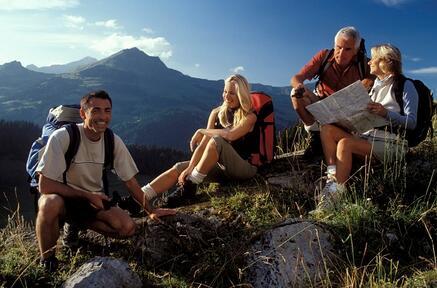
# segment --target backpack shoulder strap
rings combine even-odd
[[[402,75],[395,76],[393,84],[393,91],[395,98],[397,102],[400,107],[400,114],[404,116],[403,93],[405,81],[408,79],[403,75],[401,74]]]
[[[326,49],[327,53],[325,55],[317,73],[316,77],[318,77],[318,81],[322,81],[321,80],[325,71],[329,68],[330,64],[330,63],[328,60],[330,59],[334,52],[334,49],[332,49],[328,51],[328,49]]]
[[[112,130],[108,128],[107,128],[104,133],[104,142],[105,152],[104,165],[102,173],[102,178],[104,193],[109,196],[109,185],[107,173],[114,168],[114,150],[115,146],[114,141],[114,134]]]
[[[72,161],[78,150],[80,143],[80,133],[79,129],[75,123],[72,123],[64,125],[69,135],[70,140],[68,148],[64,156],[65,157],[66,167],[65,171],[63,173],[63,181],[65,185],[67,183],[66,178],[66,173],[70,167]]]
[[[104,135],[105,155],[104,166],[110,169],[111,171],[114,167],[114,150],[115,146],[114,141],[114,134],[112,130],[108,128],[105,131]]]
[[[365,42],[364,38],[362,38],[360,44],[359,50],[357,54],[357,65],[359,73],[360,80],[363,80],[366,76],[368,72],[369,68],[368,64],[369,60],[367,57],[367,52],[365,46]]]

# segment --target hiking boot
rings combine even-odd
[[[338,185],[336,181],[329,179],[328,179],[325,185],[320,194],[319,198],[319,202],[316,209],[320,209],[324,210],[328,209],[332,207],[338,195],[337,187]]]
[[[63,246],[72,250],[76,250],[79,246],[79,227],[76,226],[78,225],[66,223],[65,222],[64,227],[63,237],[62,240]]]
[[[324,216],[326,212],[334,207],[338,200],[340,194],[343,188],[343,185],[339,184],[333,179],[328,179],[324,187],[321,192],[317,198],[318,202],[316,209],[309,212],[309,215],[316,217],[320,217]]]
[[[51,273],[56,271],[58,267],[58,260],[54,254],[45,259],[40,258],[40,266],[42,266],[45,271]]]
[[[175,208],[183,205],[190,204],[190,203],[194,198],[197,191],[197,184],[195,184],[191,181],[189,180],[185,180],[185,182],[177,187],[176,189],[167,195],[166,200],[166,206],[169,208]]]
[[[318,158],[323,156],[323,150],[320,137],[320,132],[316,131],[311,131],[309,132],[308,141],[308,145],[304,152],[303,157],[305,159],[309,159]]]

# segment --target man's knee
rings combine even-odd
[[[43,194],[40,198],[38,202],[38,217],[42,217],[45,219],[54,219],[58,217],[63,213],[64,209],[64,199],[60,196],[56,194],[45,195]]]
[[[129,217],[127,217],[127,218],[120,221],[121,222],[115,223],[115,226],[117,227],[114,227],[118,234],[122,237],[129,237],[133,235],[134,235],[136,229],[136,225],[134,221]]]
[[[125,237],[129,237],[134,235],[136,229],[136,225],[134,221],[133,220],[129,218],[129,221],[126,222],[124,226],[123,224],[123,230],[121,231],[121,235]]]
[[[127,237],[131,236],[135,233],[136,225],[132,218],[129,216],[127,212],[117,207],[113,208],[111,208],[111,212],[106,221],[105,219],[104,221],[111,226],[120,237]]]

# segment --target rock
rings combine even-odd
[[[173,216],[163,218],[161,224],[147,219],[147,223],[140,225],[144,231],[140,235],[136,236],[136,248],[135,255],[141,256],[141,262],[151,267],[163,265],[176,265],[187,266],[186,263],[181,263],[181,261],[189,261],[186,256],[192,256],[201,249],[209,246],[210,239],[215,239],[221,222],[215,215],[207,215],[207,212],[202,212],[200,216],[195,211],[193,214],[179,213]]]
[[[291,219],[264,233],[259,240],[255,242],[251,248],[247,258],[247,266],[246,280],[255,287],[299,287],[316,286],[326,276],[326,268],[332,263],[329,259],[333,254],[332,239],[332,235],[320,225],[307,221],[295,219]]]
[[[70,288],[75,287],[75,288],[103,287],[107,288],[126,287],[143,287],[142,283],[138,275],[132,271],[127,263],[117,259],[104,257],[95,257],[81,266],[63,285],[64,288]]]

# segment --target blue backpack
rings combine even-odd
[[[41,158],[45,150],[45,147],[51,134],[56,130],[64,126],[68,132],[70,138],[70,142],[67,150],[65,154],[66,168],[63,174],[63,180],[64,184],[67,184],[66,177],[66,173],[69,168],[72,161],[78,150],[80,143],[80,134],[79,129],[76,124],[82,122],[79,111],[80,111],[80,105],[61,105],[50,109],[45,123],[42,129],[42,133],[40,137],[34,141],[30,149],[26,165],[26,170],[29,176],[28,181],[30,184],[30,192],[37,195],[39,194],[38,189],[38,173],[36,173],[36,169]],[[114,133],[108,128],[105,132],[104,136],[105,150],[105,154],[104,167],[102,177],[104,187],[104,191],[108,196],[109,190],[107,176],[107,172],[113,169],[114,156]]]

